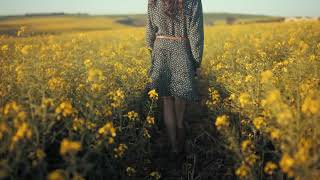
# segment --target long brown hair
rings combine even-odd
[[[168,16],[172,18],[173,18],[177,15],[182,14],[183,10],[184,0],[160,0],[163,2],[164,6],[164,13]],[[157,0],[151,0],[152,5],[156,5],[155,4]]]

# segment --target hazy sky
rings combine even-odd
[[[9,15],[29,13],[48,12],[84,13],[97,14],[119,14],[142,13],[146,12],[146,6],[147,0],[49,0],[0,0],[0,15]],[[261,14],[269,15],[292,16],[320,16],[320,0],[202,0],[203,6],[205,12],[229,12],[238,13]]]

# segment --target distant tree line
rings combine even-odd
[[[85,13],[80,13],[70,14],[62,12],[55,12],[51,13],[27,13],[24,15],[28,17],[41,16],[64,16],[68,15],[71,16],[69,15],[74,16],[89,16],[89,14]]]

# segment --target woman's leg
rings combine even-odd
[[[183,126],[184,120],[184,114],[186,107],[186,101],[183,99],[176,97],[175,98],[175,112],[177,123],[177,127],[180,128],[184,128],[184,124]]]
[[[165,96],[164,98],[163,96],[164,104],[164,122],[166,126],[168,137],[170,141],[171,146],[173,151],[177,152],[178,150],[176,136],[176,127],[177,123],[176,122],[176,118],[174,110],[174,98],[170,96]]]
[[[175,112],[177,123],[177,138],[179,151],[184,151],[185,138],[186,134],[184,124],[184,114],[186,107],[186,101],[183,99],[176,97],[175,98]]]

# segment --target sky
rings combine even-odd
[[[55,12],[76,13],[103,14],[140,14],[145,13],[146,9],[147,0],[49,0],[0,0],[0,15],[13,15],[29,13]],[[259,14],[278,16],[320,16],[320,0],[202,0],[204,12],[223,12],[236,13]]]

